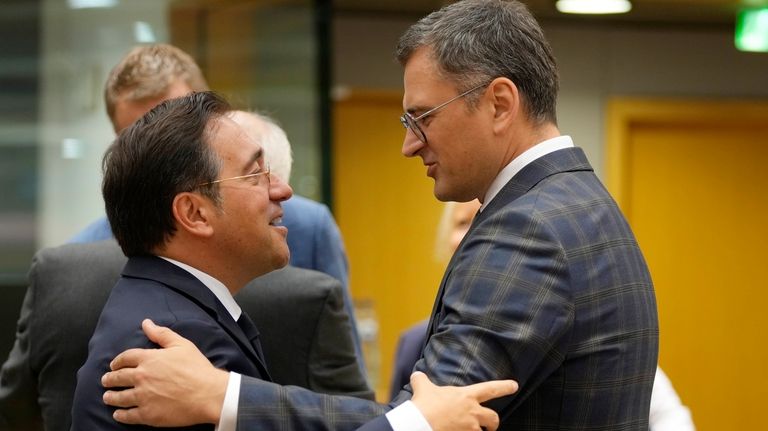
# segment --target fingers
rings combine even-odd
[[[135,407],[137,404],[136,393],[136,389],[127,389],[119,391],[109,390],[104,393],[102,398],[105,404],[115,407],[120,407],[124,408]]]
[[[187,340],[170,329],[166,327],[157,326],[151,319],[144,319],[142,322],[142,328],[145,334],[149,339],[163,348],[180,345],[188,342]]]
[[[103,375],[101,379],[102,386],[106,388],[116,388],[131,387],[135,386],[136,379],[134,373],[135,375],[136,368],[125,368],[109,372]]]
[[[131,425],[137,425],[146,424],[151,418],[145,412],[141,407],[135,407],[131,409],[118,409],[111,415],[116,421]]]
[[[477,419],[480,425],[484,429],[488,431],[494,431],[498,428],[499,424],[499,417],[497,413],[493,410],[488,408],[482,407],[477,414]]]
[[[125,351],[121,353],[110,362],[110,369],[114,370],[118,370],[124,368],[135,368],[141,362],[144,357],[146,353],[145,349],[134,348]]]
[[[515,393],[518,389],[518,385],[516,381],[512,380],[494,380],[470,385],[465,388],[468,392],[469,395],[481,402]]]
[[[410,382],[413,392],[426,392],[430,386],[434,386],[425,374],[422,372],[417,371],[412,373],[410,377]]]
[[[149,318],[142,321],[142,328],[145,334],[150,340],[164,348],[167,347],[178,346],[190,343],[190,342],[173,331],[168,328],[155,325]],[[148,350],[142,349],[130,349],[118,355],[110,364],[111,370],[116,370],[128,367],[136,367],[143,360]]]
[[[513,394],[518,391],[518,385],[516,381],[512,380],[494,380],[466,386],[464,389],[467,395],[475,399],[479,402],[484,402],[491,399]],[[431,386],[435,386],[423,372],[417,371],[411,374],[410,381],[413,392],[425,392]]]
[[[140,408],[132,408],[130,409],[120,409],[116,410],[113,414],[113,418],[117,421],[126,424],[142,424],[146,422],[143,418]]]

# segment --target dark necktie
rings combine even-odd
[[[259,339],[259,335],[258,331],[256,327],[248,315],[244,312],[243,312],[237,322],[243,332],[250,342],[259,357],[262,361],[266,363]]]

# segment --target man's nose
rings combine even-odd
[[[406,157],[414,157],[421,148],[425,145],[415,134],[409,127],[405,133],[404,139],[401,150],[402,154]]]
[[[289,184],[281,179],[276,175],[270,173],[270,181],[269,196],[271,201],[284,201],[288,199],[292,196],[292,189]]]

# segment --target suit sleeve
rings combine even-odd
[[[32,283],[26,292],[22,306],[16,332],[16,338],[12,349],[0,372],[0,428],[4,430],[31,430],[42,429],[40,408],[37,402],[37,375],[32,371],[30,361],[30,347],[29,324],[34,311],[35,293],[34,283]],[[30,278],[34,279],[36,256],[30,272]]]
[[[501,416],[523,402],[528,395],[563,362],[574,315],[574,308],[569,288],[568,269],[563,250],[552,227],[531,208],[519,208],[495,212],[475,225],[457,251],[445,277],[443,301],[433,322],[434,330],[415,369],[425,372],[436,384],[461,386],[496,379],[516,379],[522,388],[517,394],[495,400],[489,403]],[[410,385],[392,401],[398,403],[410,398]]]
[[[353,340],[353,335],[349,317],[344,305],[342,294],[343,287],[337,280],[325,276],[323,280],[330,284],[318,318],[317,325],[311,344],[308,365],[309,388],[315,391],[325,393],[338,393],[373,400],[374,395],[359,367]]]
[[[386,417],[382,415],[368,422],[355,431],[392,431],[392,427]]]
[[[301,429],[309,429],[317,431],[350,431],[356,429],[375,419],[369,430],[385,430],[390,428],[382,427],[381,418],[377,416],[382,416],[388,408],[371,401],[347,396],[319,394],[296,386],[282,386],[243,375],[240,391],[237,420],[237,429],[241,431],[252,431],[266,429],[278,431]]]

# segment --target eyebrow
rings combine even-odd
[[[243,173],[246,174],[249,172],[254,164],[258,165],[260,169],[262,168],[260,163],[258,163],[259,159],[263,159],[264,153],[263,148],[259,148],[258,150],[254,152],[244,166]]]
[[[432,108],[427,106],[422,106],[416,105],[418,106],[413,106],[409,108],[405,111],[413,115],[418,112],[422,113],[427,111]]]

